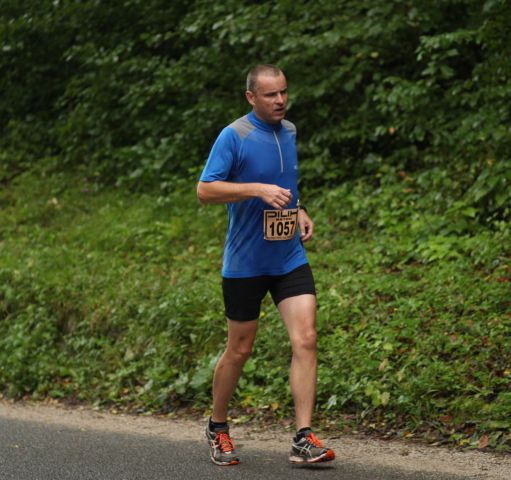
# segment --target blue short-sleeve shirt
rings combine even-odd
[[[243,183],[255,182],[273,184],[291,190],[293,202],[286,208],[295,208],[298,197],[297,181],[298,177],[298,170],[296,146],[296,128],[291,122],[284,120],[277,124],[269,124],[259,119],[254,113],[250,112],[223,129],[214,144],[200,179],[204,182],[224,181]],[[264,275],[283,275],[308,262],[297,228],[294,238],[289,240],[275,241],[265,240],[263,230],[264,210],[274,209],[259,198],[255,198],[237,202],[227,203],[228,215],[228,227],[224,250],[222,276],[229,278],[243,278]]]

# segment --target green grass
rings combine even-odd
[[[0,192],[0,391],[8,397],[59,398],[142,411],[168,411],[184,405],[208,409],[212,369],[224,345],[225,331],[220,283],[221,254],[226,221],[225,206],[201,206],[196,202],[194,181],[177,180],[174,192],[165,198],[120,190],[102,191],[76,175],[37,175],[23,174]],[[432,441],[447,441],[476,448],[482,435],[488,434],[491,447],[506,450],[511,446],[511,362],[510,227],[502,220],[483,228],[462,208],[443,215],[428,207],[427,195],[404,193],[398,181],[373,191],[368,184],[344,186],[313,196],[306,202],[317,226],[316,237],[308,249],[318,288],[319,377],[318,414],[340,428],[347,417],[371,430],[425,435]],[[248,361],[234,404],[249,416],[264,411],[280,418],[292,414],[292,403],[287,381],[290,357],[286,333],[271,302],[266,298],[253,357]]]

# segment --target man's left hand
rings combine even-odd
[[[300,237],[303,242],[306,242],[312,238],[314,229],[314,224],[310,218],[305,210],[299,209],[298,214],[298,223],[300,230]]]

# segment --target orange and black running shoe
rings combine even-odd
[[[215,431],[211,431],[208,424],[206,428],[206,435],[210,448],[210,457],[213,463],[217,465],[224,466],[236,465],[241,461],[237,455],[231,438],[230,438],[228,429]]]
[[[305,435],[298,439],[293,439],[289,460],[293,463],[315,463],[331,461],[335,459],[335,454],[332,449],[324,447],[321,442],[310,429]]]

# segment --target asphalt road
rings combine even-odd
[[[0,417],[0,480],[134,480],[199,479],[294,479],[391,480],[459,480],[466,477],[438,475],[418,472],[413,474],[390,469],[366,469],[351,463],[338,452],[338,459],[330,463],[307,467],[290,465],[281,452],[251,450],[248,445],[237,445],[242,461],[239,466],[217,467],[209,461],[206,442],[175,439],[171,440],[143,435],[107,432],[66,427],[31,421]]]

